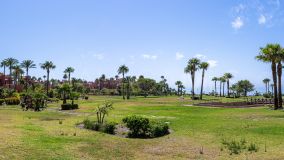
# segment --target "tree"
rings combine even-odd
[[[122,74],[123,77],[122,82],[122,91],[123,99],[125,99],[125,89],[124,85],[125,79],[125,74],[129,72],[129,68],[127,66],[123,65],[121,66],[120,66],[118,70],[118,74]]]
[[[278,55],[277,58],[277,67],[278,83],[278,92],[279,108],[282,109],[283,109],[282,102],[283,102],[282,97],[282,67],[283,69],[282,64],[283,59],[284,61],[284,47],[283,49],[280,45],[280,49],[278,48],[276,48],[280,50],[279,51],[277,54]]]
[[[71,91],[71,88],[69,84],[65,83],[59,87],[58,92],[62,95],[63,99],[63,104],[66,104],[67,102],[67,95],[69,95]]]
[[[238,90],[241,94],[246,97],[248,92],[250,92],[254,90],[254,86],[250,81],[246,80],[241,80],[236,83]]]
[[[75,69],[71,67],[67,67],[64,71],[65,74],[68,74],[68,82],[70,85],[71,81],[71,72],[72,74],[75,70]]]
[[[10,74],[9,75],[11,79],[12,77],[12,73],[13,67],[19,63],[17,59],[12,58],[8,58],[4,61],[6,61],[7,65],[9,68]],[[9,87],[10,89],[11,85],[9,82]]]
[[[270,79],[268,78],[267,78],[263,79],[263,81],[264,85],[265,83],[266,93],[268,93],[269,88],[268,90],[269,86]]]
[[[6,67],[8,67],[8,65],[6,59],[4,60],[2,60],[0,64],[0,67],[3,68],[3,73],[5,77],[6,74]]]
[[[126,95],[127,99],[130,99],[130,94],[131,84],[130,84],[132,80],[130,76],[127,76],[126,79],[126,86],[127,84],[126,89]]]
[[[27,92],[28,87],[28,83],[29,73],[29,69],[34,68],[36,68],[36,66],[32,60],[24,60],[23,62],[22,60],[21,67],[24,68],[26,71],[25,86]]]
[[[225,77],[221,77],[221,79],[220,80],[223,86],[222,85],[223,89],[222,87],[223,90],[223,94],[222,95],[224,98],[225,94],[225,88],[226,78]]]
[[[14,76],[14,80],[15,84],[14,83],[14,88],[15,90],[17,86],[20,78],[20,75],[24,73],[24,71],[19,67],[21,66],[17,65],[13,67],[14,73],[13,71]]]
[[[195,76],[196,71],[199,69],[198,67],[200,63],[200,60],[197,58],[191,58],[193,59],[189,59],[188,63],[184,71],[186,72],[184,73],[189,73],[191,75],[192,87],[192,98],[193,100],[195,99],[194,95],[195,96],[194,88]]]
[[[208,68],[209,67],[209,63],[205,62],[202,62],[199,67],[201,70],[202,68],[202,78],[201,89],[200,98],[202,101],[203,90],[203,86],[204,80],[205,72]]]
[[[179,97],[182,93],[181,90],[182,82],[180,81],[176,81],[175,85],[177,85],[177,94]]]
[[[230,79],[234,78],[232,77],[234,76],[230,73],[226,73],[225,72],[224,77],[227,82],[227,96],[230,97]]]
[[[42,69],[47,71],[47,76],[46,74],[47,79],[46,86],[46,94],[48,97],[49,89],[49,82],[50,70],[57,68],[56,67],[53,63],[52,61],[48,61],[44,62],[42,65],[41,63],[41,67]]]
[[[281,46],[278,44],[267,44],[264,48],[260,48],[260,52],[259,55],[256,56],[256,59],[266,63],[271,63],[271,67],[273,80],[274,88],[274,108],[275,110],[279,109],[278,89],[277,84],[277,69],[276,64],[279,59],[278,60],[278,55],[281,49]]]
[[[140,95],[142,95],[146,98],[150,93],[153,93],[155,89],[156,81],[152,79],[146,78],[139,78],[137,82],[140,92]]]
[[[217,77],[213,77],[212,80],[213,82],[214,80],[215,87],[214,94],[215,96],[218,95],[217,90],[217,84],[218,78]]]

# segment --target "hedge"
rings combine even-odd
[[[61,107],[62,110],[70,110],[79,109],[78,104],[72,104],[74,105],[70,104],[62,104]]]
[[[9,97],[11,98],[0,99],[0,104],[1,106],[4,102],[8,105],[19,105],[20,103],[20,99],[15,97]]]

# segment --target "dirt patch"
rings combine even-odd
[[[262,107],[267,104],[252,104],[245,102],[231,102],[227,103],[217,102],[208,102],[206,103],[200,103],[195,105],[198,106],[205,106],[212,107],[227,108],[247,108],[258,107]]]

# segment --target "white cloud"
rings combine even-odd
[[[176,60],[180,60],[184,58],[184,54],[180,52],[176,52]]]
[[[238,6],[234,7],[235,12],[238,13],[239,13],[245,10],[246,6],[243,4],[239,4]]]
[[[241,29],[239,28],[243,27],[244,23],[242,19],[240,18],[242,17],[239,17],[235,18],[236,19],[232,22],[231,23],[232,27],[235,29]]]
[[[194,57],[201,59],[205,59],[207,57],[204,55],[200,54],[196,54]]]
[[[209,67],[213,68],[217,66],[218,62],[215,60],[208,60],[207,62],[209,63]]]
[[[93,54],[93,55],[96,59],[100,60],[104,59],[104,55],[102,54]]]
[[[266,22],[266,17],[264,15],[260,15],[259,20],[258,18],[258,23],[261,24],[265,24]]]
[[[155,59],[159,58],[155,55],[144,54],[141,56],[145,59],[157,60]]]

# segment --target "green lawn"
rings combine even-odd
[[[270,110],[266,107],[241,109],[208,108],[204,107],[186,106],[183,105],[195,104],[187,96],[185,100],[181,100],[177,97],[154,97],[144,98],[140,97],[134,98],[128,101],[124,101],[119,97],[113,97],[93,96],[87,101],[79,101],[80,106],[79,110],[66,113],[58,111],[60,104],[50,104],[47,110],[38,113],[30,111],[22,111],[19,106],[0,106],[0,159],[92,159],[282,159],[284,156],[283,148],[284,130],[284,112]],[[166,122],[170,122],[170,127],[173,132],[169,135],[155,139],[128,139],[82,129],[76,128],[76,124],[81,122],[87,117],[95,120],[94,109],[106,99],[111,99],[114,103],[115,110],[112,111],[107,119],[109,121],[121,122],[121,119],[126,116],[135,114],[144,116],[153,119],[159,119]],[[255,143],[260,150],[254,154],[244,150],[240,155],[230,155],[221,143],[224,138],[229,141],[234,140],[238,141],[244,139],[249,143]],[[204,96],[206,101],[236,101],[232,99],[209,97]],[[203,154],[199,154],[202,147],[203,149]],[[265,152],[265,145],[268,150]]]

